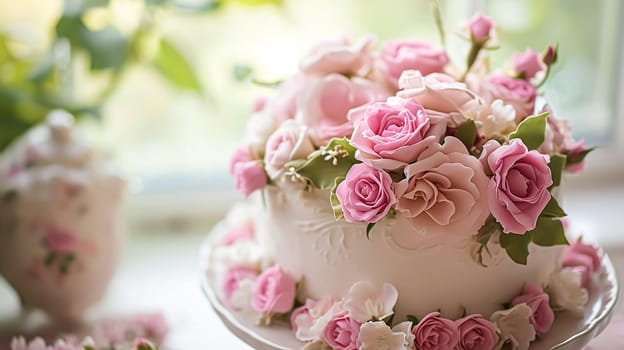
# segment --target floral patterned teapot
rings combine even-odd
[[[107,160],[95,152],[73,131],[73,117],[62,111],[54,111],[48,117],[46,123],[33,129],[7,151],[0,161],[0,272],[15,289],[24,308],[38,308],[47,312],[55,320],[76,321],[81,319],[86,309],[101,299],[112,276],[118,259],[122,240],[122,232],[120,212],[125,186],[125,182]]]

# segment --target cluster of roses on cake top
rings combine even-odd
[[[238,190],[245,195],[283,181],[299,182],[307,188],[325,189],[337,220],[367,224],[367,235],[378,221],[400,215],[428,233],[472,232],[482,248],[475,258],[480,261],[491,237],[496,235],[501,245],[516,263],[526,264],[529,242],[544,246],[567,244],[561,219],[566,215],[550,192],[559,185],[563,170],[577,172],[582,169],[584,158],[591,150],[583,142],[574,140],[567,122],[555,116],[538,91],[557,59],[557,48],[549,45],[543,54],[530,49],[515,54],[502,69],[489,70],[487,52],[497,45],[495,22],[490,18],[477,13],[462,29],[471,46],[463,69],[451,62],[444,48],[422,41],[400,40],[385,42],[379,51],[373,50],[373,39],[357,41],[344,37],[319,43],[301,62],[299,72],[281,84],[275,96],[258,100],[247,127],[245,140],[231,158],[230,169]]]

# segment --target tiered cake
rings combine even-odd
[[[345,37],[320,43],[303,60],[298,73],[282,83],[275,96],[259,101],[249,122],[245,142],[233,155],[230,168],[239,191],[250,198],[250,203],[233,211],[222,225],[224,233],[213,252],[210,269],[220,283],[220,298],[232,309],[256,314],[259,323],[268,324],[282,316],[287,316],[297,338],[305,349],[496,349],[504,347],[527,349],[531,341],[548,332],[554,321],[556,309],[581,312],[587,300],[587,285],[601,263],[596,248],[578,241],[569,246],[565,233],[565,215],[556,198],[563,171],[580,171],[588,148],[573,139],[566,122],[557,118],[540,96],[540,89],[557,58],[556,47],[548,47],[542,55],[530,49],[514,55],[506,67],[493,71],[488,68],[487,51],[496,45],[494,22],[488,17],[476,14],[463,29],[470,47],[464,69],[451,63],[444,48],[420,41],[400,40],[387,42],[376,52],[370,39],[358,41]]]

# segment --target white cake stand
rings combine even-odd
[[[618,294],[618,283],[612,263],[606,253],[602,258],[602,270],[594,280],[589,292],[589,301],[585,308],[584,316],[577,315],[567,312],[558,312],[554,323],[550,331],[538,340],[531,343],[531,350],[563,349],[570,350],[577,350],[588,344],[590,340],[602,332],[610,321],[612,313]],[[230,331],[253,348],[260,350],[283,350],[300,349],[304,344],[295,338],[289,326],[285,324],[268,327],[257,326],[251,316],[230,310],[218,300],[215,290],[216,283],[208,272],[205,259],[203,259],[202,268],[201,286],[212,307]],[[213,240],[207,239],[202,248],[202,257],[210,256]]]

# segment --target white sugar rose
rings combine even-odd
[[[497,326],[500,337],[499,342],[495,349],[501,349],[505,343],[509,342],[511,346],[511,350],[528,350],[530,342],[534,340],[536,336],[536,332],[529,320],[533,312],[530,307],[523,303],[517,305],[510,309],[496,311],[491,317],[491,321]]]
[[[497,99],[476,114],[475,119],[479,125],[479,132],[488,138],[501,135],[506,135],[516,129],[515,117],[516,119],[516,112],[513,106],[504,104],[502,100]]]
[[[378,321],[374,322],[367,322],[361,325],[358,337],[359,350],[408,350],[413,349],[413,336],[410,331],[412,323],[410,322],[404,322],[392,329],[383,321]],[[408,338],[411,336],[411,346]]]
[[[269,138],[266,145],[264,160],[265,162],[265,168],[270,178],[275,179],[282,173],[287,162],[297,159],[305,159],[315,148],[309,136],[307,127],[302,125],[294,120],[288,120],[281,125]]]
[[[264,154],[265,146],[268,139],[278,127],[279,125],[277,120],[266,112],[253,113],[248,121],[246,127],[244,139],[244,144],[249,145],[252,153],[252,157],[257,159]]]
[[[231,294],[230,303],[233,309],[238,310],[243,314],[244,314],[246,318],[256,320],[260,320],[262,317],[262,313],[255,310],[254,309],[251,304],[251,301],[253,297],[255,286],[255,281],[252,279],[245,279],[239,282],[238,288]]]
[[[557,309],[569,310],[570,311],[581,314],[584,312],[584,307],[588,301],[588,291],[582,287],[582,279],[581,272],[572,268],[562,268],[552,272],[547,289],[550,295],[552,305]]]

